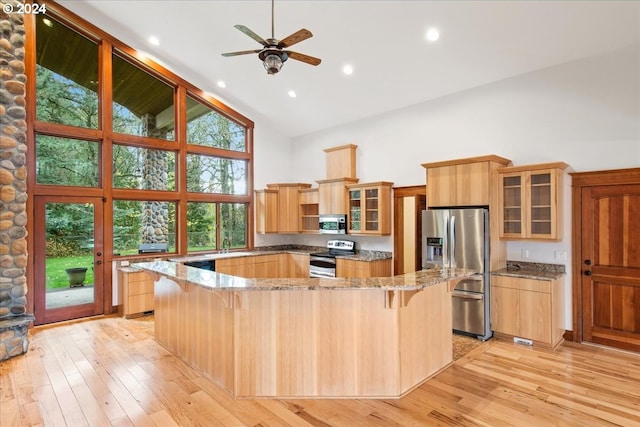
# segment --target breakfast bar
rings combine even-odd
[[[399,398],[453,362],[452,360],[451,290],[456,281],[470,275],[469,271],[457,269],[430,270],[383,278],[306,278],[248,279],[186,266],[177,262],[157,261],[134,265],[152,275],[155,282],[155,336],[157,341],[236,398]]]

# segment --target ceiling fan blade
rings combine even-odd
[[[234,27],[236,28],[246,35],[250,37],[267,48],[270,45],[265,40],[247,27],[243,25],[235,25]]]
[[[222,53],[222,56],[227,57],[242,55],[249,54],[257,53],[261,52],[262,49],[258,49],[254,50],[239,51],[227,53]]]
[[[278,43],[277,48],[286,48],[291,46],[297,43],[307,39],[314,35],[308,30],[304,28],[288,36]]]
[[[311,65],[317,66],[321,63],[321,59],[317,58],[307,55],[296,52],[290,51],[285,51],[287,54],[289,58],[293,59],[310,64]]]

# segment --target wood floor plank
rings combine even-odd
[[[30,352],[0,364],[0,426],[113,426],[186,427],[190,426],[319,427],[364,426],[574,426],[640,426],[640,355],[593,346],[563,345],[554,351],[518,345],[506,341],[490,340],[401,399],[235,399],[154,341],[152,317],[139,321],[108,316],[30,330]]]

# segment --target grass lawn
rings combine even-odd
[[[86,277],[84,283],[85,284],[93,284],[94,280],[93,261],[93,255],[91,255],[50,258],[47,259],[46,274],[46,279],[47,289],[62,288],[69,288],[69,283],[65,269],[79,267],[87,267]]]

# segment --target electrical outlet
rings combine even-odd
[[[567,252],[565,251],[560,251],[556,250],[554,253],[554,259],[557,261],[567,261]]]
[[[522,249],[521,252],[521,257],[524,259],[528,259],[529,257],[529,250],[525,249]]]

